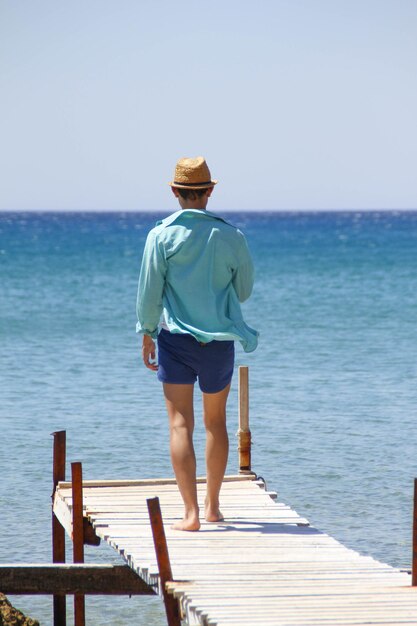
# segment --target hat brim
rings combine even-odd
[[[169,182],[168,184],[173,188],[190,189],[194,190],[203,189],[207,189],[212,187],[218,183],[218,180],[212,180],[210,182],[198,185],[198,184],[194,185],[190,184],[183,184],[177,183],[174,181]]]

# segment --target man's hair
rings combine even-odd
[[[189,189],[177,188],[178,192],[183,199],[186,200],[196,200],[199,198],[203,197],[207,191],[207,188],[201,189]]]

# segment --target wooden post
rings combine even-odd
[[[413,526],[412,549],[412,586],[417,586],[417,479],[414,479],[414,493],[413,516]]]
[[[73,527],[72,531],[73,549],[73,559],[74,563],[84,563],[84,542],[83,519],[83,505],[82,482],[82,464],[78,462],[71,463],[72,477],[72,501],[73,505],[72,514]],[[74,595],[74,620],[75,626],[85,626],[85,600],[84,595]]]
[[[52,502],[53,504],[56,489],[59,481],[65,481],[66,449],[66,431],[59,431],[52,433],[54,438],[53,449],[53,483]],[[65,530],[57,518],[52,509],[52,549],[53,563],[65,563]],[[53,622],[54,626],[66,626],[66,599],[65,595],[53,595]]]
[[[251,473],[251,433],[249,427],[249,385],[248,366],[239,366],[239,378],[238,382],[239,404],[239,426],[237,435],[238,439],[239,465],[239,473],[244,474]]]
[[[167,544],[158,497],[147,499],[147,503],[153,538],[158,566],[160,581],[164,600],[168,626],[181,626],[181,621],[178,603],[174,596],[168,593],[166,589],[166,583],[172,580],[172,573]]]

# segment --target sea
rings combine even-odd
[[[248,355],[238,346],[236,365],[249,365],[253,470],[267,481],[267,487],[319,529],[334,536],[350,548],[397,567],[410,570],[413,486],[417,471],[417,212],[412,211],[236,212],[222,215],[245,232],[257,271],[253,296],[242,306],[247,323],[260,331],[259,349]],[[135,302],[140,261],[147,232],[164,213],[0,212],[0,563],[51,562],[52,432],[67,430],[67,476],[72,461],[82,461],[84,479],[131,479],[173,476],[169,459],[167,419],[160,386],[154,374],[142,365],[136,328]],[[163,605],[157,597],[87,597],[86,606],[87,624],[160,626],[165,623]],[[13,596],[13,604],[44,625],[52,624],[52,598]],[[228,423],[231,445],[228,473],[237,473],[237,378],[235,374],[229,404]],[[204,474],[204,434],[201,422],[201,400],[196,392],[196,448],[199,474]],[[122,558],[105,545],[86,548],[86,562],[120,563]],[[72,601],[68,598],[68,615],[71,620]],[[68,558],[71,562],[71,547],[67,541]]]

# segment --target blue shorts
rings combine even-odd
[[[162,329],[158,336],[158,370],[157,377],[161,382],[175,384],[194,384],[198,378],[200,388],[203,393],[217,393],[226,387],[232,379],[234,364],[234,341],[212,341],[203,345],[191,335],[171,333]]]

